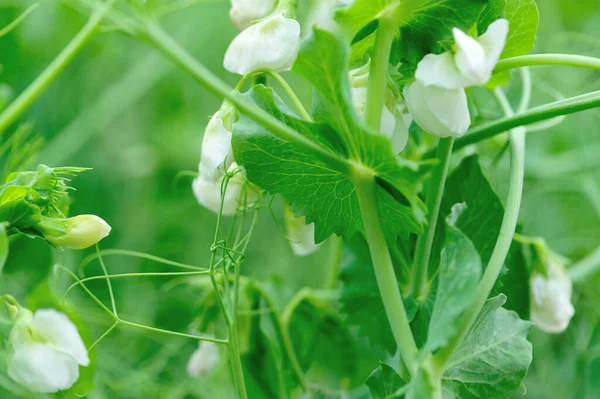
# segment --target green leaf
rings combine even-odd
[[[363,237],[356,236],[345,248],[340,279],[343,283],[340,298],[341,310],[346,316],[345,322],[349,325],[357,327],[359,336],[366,337],[373,348],[384,349],[393,354],[396,350],[396,344],[389,325],[377,283],[368,246]],[[409,321],[413,319],[419,308],[417,301],[412,298],[405,298],[404,305]],[[400,261],[393,256],[394,266],[397,278],[401,279]]]
[[[240,119],[234,126],[232,144],[236,161],[244,166],[248,177],[251,182],[272,193],[280,193],[285,196],[297,216],[305,216],[308,223],[315,223],[315,240],[319,243],[332,234],[338,234],[348,240],[357,232],[362,232],[364,227],[356,193],[349,176],[333,169],[310,153],[298,148],[291,143],[280,140],[250,118],[242,115]],[[415,214],[415,210],[398,192],[381,184],[377,188],[378,205],[384,229],[389,236],[394,236],[401,232],[421,232],[421,223]],[[292,114],[274,94],[272,90],[263,86],[256,86],[246,94],[247,98],[305,136],[332,148],[332,144],[325,144],[325,137],[331,136],[333,132],[329,126],[302,121],[296,118]],[[408,167],[402,168],[397,166],[398,180],[423,173],[422,168],[415,171]],[[401,197],[401,204],[388,190]],[[384,173],[388,173],[391,169],[384,169]]]
[[[467,32],[477,21],[488,0],[424,0],[404,21],[394,41],[390,62],[394,65],[401,63],[400,71],[403,76],[401,80],[403,82],[413,77],[418,63],[424,56],[430,53],[436,54],[445,51],[442,43],[452,38],[452,29],[456,27]]]
[[[406,388],[406,384],[394,369],[387,364],[381,363],[371,374],[366,381],[366,385],[368,386],[373,399],[393,399],[402,397],[403,392]]]
[[[345,35],[351,40],[366,26],[370,23],[388,14],[396,12],[400,4],[400,0],[355,0],[350,7],[337,11],[335,19],[340,25]]]
[[[477,285],[481,277],[482,271],[481,260],[474,245],[455,225],[466,208],[465,204],[456,204],[446,221],[446,237],[445,244],[441,257],[438,286],[425,349],[432,352],[446,345],[451,337],[456,333],[457,319],[468,307],[475,297]]]
[[[440,215],[436,231],[436,240],[432,251],[431,268],[434,272],[439,263],[440,255],[445,235],[445,226],[443,218],[450,213],[453,206],[458,203],[464,203],[468,211],[458,219],[456,226],[474,245],[481,258],[482,266],[486,267],[496,243],[502,222],[504,211],[503,204],[484,175],[479,164],[477,155],[466,157],[457,168],[448,177],[440,210]]]
[[[311,381],[325,384],[336,387],[342,378],[350,378],[355,374],[358,361],[354,339],[352,335],[337,312],[326,302],[318,297],[310,289],[304,289],[297,294],[288,305],[283,317],[285,326],[290,336],[295,353],[303,370],[310,373]]]
[[[503,294],[488,300],[479,315],[474,325],[452,356],[442,379],[444,399],[473,399],[477,398],[496,399],[509,399],[519,388],[532,360],[532,345],[527,339],[527,335],[531,327],[531,323],[520,319],[515,312],[505,310],[501,307],[507,299]]]
[[[509,31],[505,47],[500,59],[528,54],[534,47],[539,23],[539,14],[535,0],[507,0],[504,16],[509,22]]]

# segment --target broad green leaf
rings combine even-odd
[[[476,293],[476,287],[481,277],[482,271],[481,260],[474,245],[455,225],[466,208],[465,204],[456,204],[446,221],[446,237],[444,249],[442,250],[437,291],[429,328],[428,336],[425,349],[432,352],[446,345],[448,341],[456,332],[458,318],[472,302]]]
[[[526,339],[532,323],[520,319],[515,312],[505,310],[501,307],[507,299],[503,294],[488,300],[478,317],[474,325],[452,356],[448,364],[448,368],[442,377],[443,399],[473,399],[477,398],[496,399],[509,399],[519,388],[532,360],[532,344]]]
[[[371,374],[366,381],[366,385],[368,386],[373,399],[393,399],[402,397],[403,393],[406,388],[406,384],[394,369],[387,364],[381,363]]]
[[[249,118],[242,115],[240,119],[234,126],[234,133],[232,143],[236,161],[245,167],[249,180],[269,192],[283,194],[290,204],[297,216],[305,216],[308,223],[315,223],[315,241],[321,242],[334,233],[348,240],[356,233],[363,231],[363,223],[354,187],[347,175],[332,169],[310,153],[275,137],[266,129]],[[255,86],[246,96],[250,100],[302,134],[318,142],[322,142],[334,132],[326,124],[316,124],[299,120],[292,115],[270,89],[263,86]],[[421,224],[415,215],[413,207],[406,203],[405,198],[400,202],[385,188],[381,184],[377,189],[378,206],[384,229],[389,237],[395,236],[400,232],[421,232]],[[396,167],[399,177],[414,175],[418,176],[419,172],[404,168]],[[383,165],[384,173],[392,172]]]
[[[308,288],[298,293],[290,303],[283,315],[285,327],[289,333],[294,351],[303,370],[308,373],[313,382],[336,386],[341,379],[350,378],[355,374],[358,361],[354,339],[352,335],[337,312],[332,308],[330,304],[320,299]]]
[[[494,191],[481,169],[477,155],[466,157],[457,168],[452,172],[447,180],[438,221],[430,266],[432,273],[436,271],[440,261],[440,256],[446,233],[443,217],[451,212],[452,206],[458,203],[466,203],[467,211],[458,219],[456,226],[474,245],[481,258],[483,269],[486,268],[496,243],[504,214],[504,208],[501,200]],[[521,244],[513,242],[503,270],[495,289],[494,293],[505,293],[509,298],[506,308],[518,311],[521,317],[526,317],[529,292]],[[516,302],[526,298],[526,302]]]
[[[447,50],[443,48],[442,43],[452,38],[452,29],[456,27],[467,32],[476,21],[489,0],[424,0],[421,6],[415,8],[405,20],[400,28],[393,45],[390,62],[394,65],[401,63],[400,71],[403,75],[402,82],[413,77],[418,63],[424,56],[430,53],[440,53]]]
[[[509,21],[509,31],[506,44],[500,59],[528,54],[534,47],[539,23],[539,14],[535,0],[506,0],[505,18]]]
[[[445,234],[445,226],[443,218],[450,213],[453,206],[458,203],[464,203],[468,210],[458,219],[456,226],[473,244],[479,253],[484,270],[489,261],[499,233],[504,211],[503,205],[500,199],[494,191],[479,166],[478,157],[474,155],[464,159],[458,167],[448,177],[446,184],[436,231],[436,238],[432,252],[432,258],[430,264],[434,272],[439,262],[441,250],[443,246]]]

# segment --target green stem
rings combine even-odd
[[[327,278],[325,288],[328,289],[334,289],[337,284],[341,261],[343,253],[343,247],[344,243],[342,238],[334,235],[330,239],[329,247],[330,245],[329,268],[328,276]]]
[[[237,108],[263,126],[280,139],[292,142],[301,148],[310,152],[324,161],[331,167],[343,173],[348,173],[349,167],[348,162],[344,159],[302,135],[257,106],[249,102],[239,93],[235,91],[195,59],[160,26],[155,21],[149,20],[146,25],[145,38],[170,59],[188,73],[197,81],[212,93],[233,103]]]
[[[534,54],[504,59],[498,62],[494,71],[496,73],[507,70],[517,68],[528,66],[549,65],[559,65],[586,68],[597,70],[600,70],[600,59],[592,57],[586,56],[566,54]]]
[[[490,138],[514,128],[553,118],[558,116],[570,114],[594,108],[600,107],[600,91],[596,91],[554,102],[544,105],[532,108],[524,112],[502,118],[495,121],[477,126],[470,129],[465,136],[455,140],[454,151],[461,149],[467,146]],[[435,156],[436,148],[430,148],[424,154],[424,158],[431,158]]]
[[[599,247],[586,257],[575,263],[568,268],[568,272],[573,282],[578,283],[582,283],[586,281],[595,274],[600,271],[600,247]]]
[[[426,299],[428,291],[428,269],[442,200],[446,178],[448,173],[454,138],[450,137],[441,139],[438,145],[437,154],[437,158],[440,162],[433,170],[426,198],[426,206],[430,213],[428,223],[423,234],[418,237],[412,269],[410,293],[420,300]]]
[[[452,338],[447,346],[439,350],[434,357],[434,363],[440,375],[445,368],[451,356],[474,323],[490,294],[507,257],[516,228],[522,195],[524,178],[525,144],[525,130],[521,128],[510,131],[509,136],[511,151],[511,171],[507,201],[499,236],[487,267],[481,280],[478,285],[474,302],[471,306],[459,320],[458,333]],[[513,112],[504,94],[497,88],[496,94],[506,114],[510,116]]]
[[[107,13],[111,8],[116,0],[110,0],[93,12],[85,25],[50,64],[4,111],[0,116],[0,134],[23,114],[33,102],[37,99],[65,68],[93,35]]]
[[[377,207],[376,188],[375,180],[372,172],[357,165],[352,171],[351,177],[357,194],[368,244],[379,289],[389,323],[402,358],[411,374],[415,372],[418,350],[410,326],[398,285],[392,261],[380,221]]]
[[[367,94],[367,102],[365,112],[365,121],[368,126],[379,131],[384,104],[388,75],[388,67],[392,43],[396,29],[398,24],[397,17],[387,17],[385,16],[379,19],[379,26],[376,34],[376,38],[373,52],[373,56],[370,67]]]

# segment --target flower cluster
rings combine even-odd
[[[419,62],[415,76],[415,81],[404,88],[404,96],[409,110],[416,122],[427,132],[440,137],[457,137],[463,135],[469,127],[471,122],[465,89],[472,86],[484,85],[490,80],[494,68],[503,50],[508,32],[508,21],[503,18],[491,23],[485,33],[477,38],[472,38],[457,28],[452,29],[457,51],[440,54],[428,54]]]

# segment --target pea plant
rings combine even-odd
[[[2,332],[5,363],[16,392],[36,392],[73,397],[93,393],[96,357],[91,355],[114,330],[125,327],[197,341],[198,349],[190,355],[186,373],[201,381],[219,370],[227,376],[218,392],[205,397],[270,398],[510,398],[524,390],[523,381],[534,358],[528,334],[534,328],[549,334],[562,334],[575,314],[573,284],[593,276],[599,263],[584,262],[567,267],[570,261],[553,251],[542,238],[527,236],[518,219],[523,192],[527,133],[561,122],[565,115],[600,107],[600,92],[592,92],[533,107],[531,68],[544,64],[600,70],[600,59],[570,54],[527,54],[534,49],[539,18],[535,0],[327,0],[306,5],[293,0],[231,0],[230,19],[239,32],[229,45],[222,64],[227,71],[241,76],[236,88],[230,87],[191,55],[158,23],[161,16],[188,4],[115,0],[81,0],[70,5],[91,16],[83,28],[26,90],[0,113],[0,143],[4,183],[0,188],[0,269],[6,263],[10,243],[18,236],[40,238],[57,248],[78,250],[96,245],[96,253],[85,259],[78,272],[57,264],[55,274],[73,279],[52,304],[31,311],[11,296],[10,286],[2,286],[7,313]],[[200,205],[216,213],[216,230],[206,268],[128,250],[100,249],[98,242],[110,233],[110,226],[97,215],[68,216],[71,178],[88,169],[39,165],[35,171],[24,171],[32,154],[39,145],[26,125],[10,128],[101,28],[116,29],[148,43],[224,102],[205,126],[198,173],[193,176],[192,191]],[[290,292],[280,279],[255,280],[242,269],[252,240],[270,240],[254,234],[260,215],[283,216],[285,226],[272,234],[285,234],[296,256],[308,256],[327,247],[331,252],[331,270],[324,289]],[[114,278],[176,277],[198,291],[200,313],[185,333],[132,322],[121,316],[111,288]],[[73,290],[83,290],[113,321],[101,336],[89,338],[75,304],[64,299]],[[499,198],[480,163],[490,152],[492,142],[498,157],[509,153],[510,173],[506,198]],[[174,270],[110,275],[103,259],[110,255],[145,258]],[[287,82],[287,71],[313,90],[311,106]],[[97,279],[108,285],[109,302],[99,298],[87,284]],[[364,353],[380,362],[374,370],[358,370]],[[98,260],[104,274],[85,277],[86,265]],[[35,9],[31,8],[4,30],[10,30]],[[275,215],[274,201],[283,201],[283,215]],[[494,117],[482,110],[482,102],[498,111]]]

